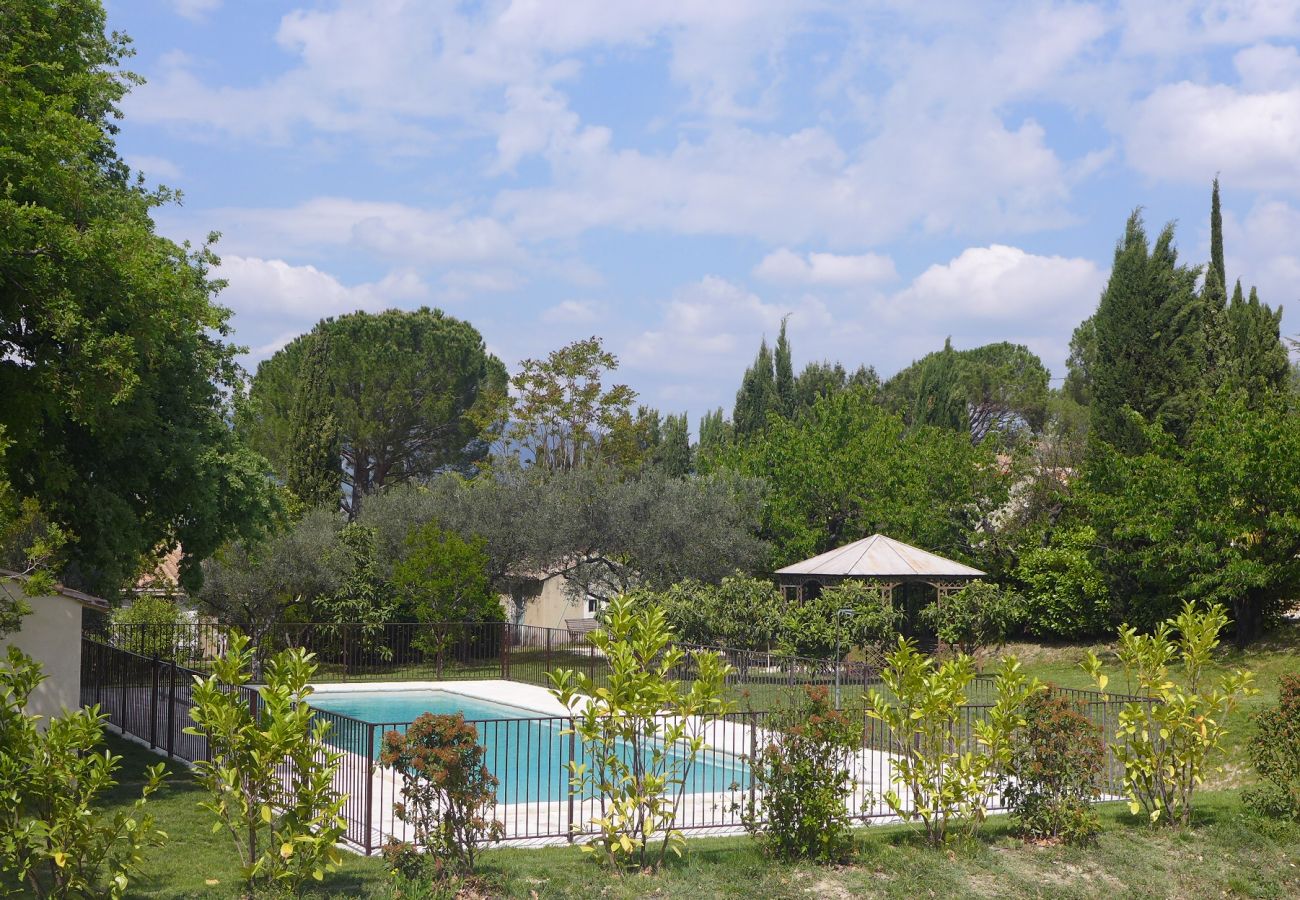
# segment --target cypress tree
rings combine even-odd
[[[1203,297],[1206,313],[1206,388],[1212,390],[1232,379],[1234,351],[1227,311],[1226,272],[1225,267],[1219,182],[1217,177],[1213,181],[1211,212],[1211,260],[1205,274]]]
[[[1143,437],[1127,418],[1126,409],[1132,409],[1148,421],[1158,421],[1181,441],[1186,434],[1205,386],[1207,317],[1204,293],[1195,291],[1199,270],[1178,263],[1172,222],[1163,229],[1153,246],[1149,244],[1139,209],[1127,221],[1124,237],[1117,245],[1111,274],[1095,316],[1096,345],[1092,387],[1090,440],[1104,442],[1127,454],[1143,449]]]
[[[961,360],[953,347],[949,336],[942,351],[930,354],[922,360],[918,376],[916,396],[910,418],[912,425],[930,425],[965,432],[969,427],[967,404],[961,385]]]
[[[1213,182],[1212,195],[1211,222],[1211,260],[1210,267],[1213,272],[1217,273],[1219,285],[1224,286],[1225,290],[1227,281],[1225,263],[1219,181],[1217,175]]]
[[[733,426],[726,420],[722,407],[705,413],[701,420],[696,455],[701,464],[714,455],[724,450],[733,443]]]
[[[329,337],[321,333],[311,337],[298,377],[291,414],[290,444],[287,456],[286,487],[308,508],[329,504],[338,505],[342,481],[340,454],[340,431],[333,410],[333,389],[329,382]]]
[[[778,409],[782,416],[789,418],[793,416],[796,404],[795,377],[793,371],[791,350],[787,335],[787,318],[782,319],[775,352],[774,364],[775,388],[778,401]]]
[[[684,476],[690,473],[692,469],[691,449],[689,435],[689,428],[686,413],[678,415],[669,414],[663,419],[662,438],[656,450],[655,460],[660,469],[669,475],[676,477]]]
[[[742,438],[765,430],[768,412],[778,408],[773,355],[764,338],[761,344],[754,364],[746,370],[736,400],[732,418],[734,432],[737,438]]]
[[[1239,282],[1232,303],[1228,308],[1227,315],[1233,355],[1232,383],[1250,394],[1275,393],[1284,390],[1289,383],[1290,373],[1289,357],[1280,337],[1281,307],[1275,310],[1260,302],[1256,289],[1252,286],[1248,300],[1242,300]]]

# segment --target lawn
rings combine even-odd
[[[1187,832],[1147,827],[1118,804],[1103,806],[1104,831],[1095,849],[1027,846],[1009,834],[1006,817],[993,817],[975,844],[939,852],[923,847],[906,826],[880,826],[859,830],[854,863],[843,868],[777,864],[765,859],[747,838],[692,839],[685,861],[672,863],[661,875],[611,877],[576,848],[498,849],[484,854],[478,896],[527,898],[654,897],[666,898],[757,897],[1094,897],[1100,894],[1129,897],[1300,897],[1300,825],[1281,825],[1259,819],[1242,811],[1236,791],[1206,792],[1199,801],[1195,827]],[[143,876],[134,882],[129,896],[163,898],[238,897],[239,885],[231,848],[224,836],[211,834],[208,814],[196,806],[202,794],[182,768],[150,804],[171,839],[167,847],[150,852]],[[311,897],[393,897],[381,859],[347,855],[345,863]],[[136,745],[110,737],[112,748],[126,757],[122,785],[109,800],[125,807],[139,782],[141,769],[158,758]]]

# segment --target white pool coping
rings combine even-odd
[[[424,690],[458,695],[509,707],[539,717],[569,716],[569,711],[545,687],[504,680],[485,680],[481,681],[417,681],[312,684],[313,696],[358,693],[407,692]]]

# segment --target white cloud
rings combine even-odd
[[[1234,65],[1240,77],[1242,86],[1248,90],[1286,90],[1300,85],[1300,54],[1295,46],[1278,46],[1270,44],[1258,44],[1239,51],[1234,57]]]
[[[196,22],[203,22],[210,13],[214,11],[222,5],[222,0],[171,0],[173,7],[178,15]]]
[[[1105,280],[1105,273],[1090,259],[1032,255],[1019,248],[996,244],[986,247],[970,247],[948,263],[932,265],[904,289],[887,300],[885,308],[896,317],[954,320],[979,320],[1006,323],[1028,319],[1045,326],[1060,322],[1077,323],[1093,311]]]
[[[1253,188],[1300,190],[1300,83],[1287,90],[1248,92],[1226,85],[1199,85],[1186,81],[1158,88],[1136,107],[1127,139],[1127,153],[1130,163],[1154,178],[1206,182],[1218,171],[1234,185]]]
[[[1300,239],[1300,209],[1278,199],[1263,199],[1254,204],[1242,220],[1229,212],[1225,217],[1225,240],[1229,281],[1240,279],[1247,291],[1252,284],[1258,287],[1261,300],[1274,307],[1282,305],[1284,309],[1283,333],[1295,336],[1300,330]]]
[[[594,322],[603,316],[603,308],[593,300],[565,300],[546,309],[541,313],[540,318],[543,322],[550,324],[585,324]]]
[[[834,287],[849,287],[867,285],[891,280],[898,277],[893,262],[888,256],[871,253],[860,255],[841,255],[817,252],[800,255],[786,248],[781,248],[766,255],[754,269],[754,275],[770,281]]]
[[[183,176],[179,165],[162,156],[129,154],[125,158],[126,163],[135,171],[143,173],[148,180],[155,182],[162,180],[178,181]]]
[[[660,322],[631,340],[622,356],[628,366],[650,368],[657,372],[689,372],[719,374],[734,371],[737,365],[754,352],[762,336],[774,339],[783,317],[789,316],[789,329],[793,342],[801,330],[821,328],[830,324],[831,317],[826,305],[816,298],[804,298],[793,309],[763,302],[759,296],[732,282],[716,276],[705,277],[678,290],[667,304]]]
[[[379,281],[348,285],[329,273],[310,265],[291,265],[283,260],[227,255],[213,274],[229,281],[228,287],[219,295],[219,301],[236,313],[240,326],[239,339],[264,349],[283,339],[283,334],[304,332],[321,318],[359,310],[376,311],[396,306],[411,306],[429,296],[428,286],[411,272],[392,272]]]

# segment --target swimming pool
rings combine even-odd
[[[341,749],[377,760],[383,733],[393,730],[404,732],[407,724],[425,712],[448,714],[459,712],[474,723],[485,751],[485,766],[500,782],[497,790],[498,804],[559,802],[568,798],[569,759],[592,764],[579,739],[560,733],[567,727],[568,719],[540,715],[521,709],[439,689],[378,691],[318,692],[309,701],[314,708],[342,714],[357,722],[337,720],[326,741]],[[748,768],[738,756],[707,748],[697,758],[686,780],[685,794],[725,792],[748,784]],[[631,760],[632,748],[627,745],[619,749],[622,760]],[[375,725],[372,740],[370,728],[357,728],[358,721]],[[647,747],[643,752],[648,763],[655,748]],[[681,759],[680,754],[670,748],[669,755]]]

